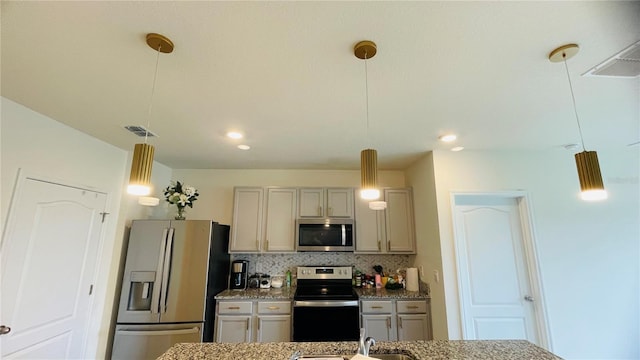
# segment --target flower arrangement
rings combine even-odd
[[[187,186],[179,181],[174,182],[172,181],[169,186],[165,189],[164,194],[166,201],[177,206],[178,212],[176,219],[180,220],[184,219],[184,209],[186,206],[193,207],[193,202],[196,201],[199,194],[195,188],[191,186]]]

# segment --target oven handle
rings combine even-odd
[[[294,301],[293,304],[294,307],[359,307],[357,300],[344,301],[338,300],[325,300],[327,301],[317,300],[319,301],[313,300],[315,301]]]

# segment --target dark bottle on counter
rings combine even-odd
[[[355,287],[357,288],[361,288],[362,286],[362,276],[359,270],[356,270],[355,275]]]

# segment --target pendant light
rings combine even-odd
[[[377,150],[369,148],[361,151],[361,187],[360,194],[361,198],[368,200],[374,200],[379,198],[380,194],[377,182]],[[375,56],[377,49],[376,44],[371,41],[361,41],[356,44],[354,48],[354,53],[357,58],[364,60],[365,66],[365,81],[367,131],[367,138],[369,138],[369,116],[368,83],[367,60]]]
[[[128,194],[145,196],[151,194],[151,177],[154,153],[154,147],[147,143],[148,137],[148,133],[146,131],[144,143],[135,144],[129,183],[127,190]],[[155,71],[148,109],[148,116],[147,131],[149,129],[151,118],[151,112],[157,76],[159,59],[160,53],[172,53],[174,46],[171,40],[162,35],[154,33],[149,33],[146,37],[147,45],[157,52],[157,57]]]
[[[565,68],[570,88],[574,111],[582,145],[583,151],[574,155],[581,188],[581,198],[588,201],[603,200],[608,197],[607,193],[604,187],[596,151],[587,151],[584,145],[584,141],[578,116],[574,94],[566,60],[578,53],[580,47],[576,44],[567,44],[553,50],[549,55],[550,62],[564,62]]]

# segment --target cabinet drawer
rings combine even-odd
[[[291,302],[285,301],[258,301],[258,313],[263,314],[291,314]]]
[[[427,308],[425,301],[397,301],[397,313],[426,313]]]
[[[362,313],[392,313],[392,301],[362,301]]]
[[[218,307],[218,314],[252,314],[252,302],[248,301],[240,302],[232,301],[234,302],[228,302],[220,301]]]

